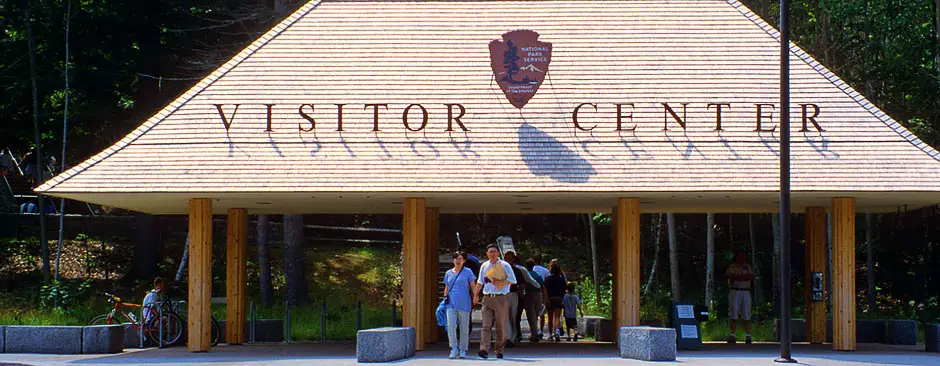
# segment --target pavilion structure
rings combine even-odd
[[[155,214],[190,214],[189,351],[209,351],[212,215],[227,214],[227,340],[235,345],[244,342],[247,215],[266,213],[400,213],[403,217],[404,324],[416,328],[419,349],[436,338],[433,318],[439,215],[455,213],[614,213],[614,323],[624,327],[640,323],[640,212],[775,212],[778,198],[779,33],[736,0],[694,0],[378,1],[310,1],[108,149],[42,184],[39,193]],[[833,275],[831,288],[834,350],[855,350],[855,212],[888,212],[940,203],[940,155],[798,47],[791,44],[792,142],[792,208],[807,216],[808,269],[825,273],[825,212],[832,212]],[[808,340],[826,342],[826,301],[808,303]]]

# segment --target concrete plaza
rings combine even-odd
[[[333,344],[295,343],[287,345],[281,344],[234,346],[219,346],[209,353],[188,353],[185,347],[126,351],[115,355],[50,355],[0,354],[0,366],[12,364],[46,365],[129,365],[164,364],[223,366],[247,364],[266,365],[356,365],[354,343]],[[537,365],[590,365],[641,364],[646,362],[620,359],[613,345],[580,342],[559,344],[547,343],[521,345],[506,351],[506,360],[497,360],[493,357],[485,361],[474,356],[464,360],[448,360],[446,346],[433,345],[413,358],[396,363],[411,365],[455,365],[473,363],[515,363]],[[940,365],[940,354],[925,353],[922,346],[895,346],[872,344],[860,344],[856,352],[837,352],[831,350],[831,345],[796,344],[794,348],[794,356],[802,365],[860,365],[869,364],[892,365]],[[772,365],[779,348],[776,344],[735,345],[708,344],[703,352],[681,351],[677,361],[682,364],[727,366],[738,365]]]

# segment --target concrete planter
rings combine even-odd
[[[806,324],[805,319],[791,319],[790,326],[791,342],[806,342],[807,339],[806,334]],[[780,332],[780,319],[774,319],[774,340],[779,342],[780,338],[779,336]]]
[[[916,345],[918,332],[917,327],[917,323],[913,320],[889,320],[885,322],[886,333],[885,334],[885,343],[899,345]]]
[[[410,327],[388,327],[374,329],[360,330],[357,334],[356,351],[357,361],[362,363],[381,362],[390,362],[412,357],[415,355],[415,345],[416,337],[414,328]]]
[[[284,322],[280,319],[256,319],[255,334],[254,342],[263,342],[267,343],[274,342],[283,342],[284,336]],[[220,330],[221,331],[219,343],[226,343],[226,320],[219,320]],[[245,338],[246,342],[251,340],[250,335],[250,325],[248,321],[245,322]]]
[[[676,331],[672,328],[660,328],[641,326],[636,327],[621,327],[619,331],[619,340],[618,344],[621,358],[627,358],[648,361],[675,361],[677,352]]]
[[[6,326],[0,326],[0,353],[4,353],[5,351],[5,330]]]
[[[113,325],[109,325],[87,326],[83,328],[82,343],[82,353],[87,354],[102,354],[119,353],[123,351],[124,347],[124,326],[118,324]]]
[[[940,324],[927,324],[925,331],[925,337],[926,351],[929,352],[940,353]]]
[[[68,354],[82,354],[83,326],[7,326],[5,333],[5,353],[12,353]]]
[[[598,329],[601,320],[605,319],[600,316],[585,316],[578,319],[578,332],[586,337],[597,337]]]

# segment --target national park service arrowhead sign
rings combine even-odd
[[[529,30],[513,30],[502,35],[502,40],[493,40],[489,44],[491,63],[495,79],[511,104],[520,109],[534,96],[547,74],[551,57],[552,43],[538,41],[539,33]]]

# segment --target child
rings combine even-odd
[[[572,330],[574,330],[574,339],[576,342],[578,338],[577,325],[577,317],[576,308],[580,313],[583,318],[583,310],[581,306],[582,302],[578,295],[574,294],[575,288],[575,283],[569,282],[567,285],[567,292],[564,296],[562,301],[563,303],[565,322],[567,330],[567,340],[571,341]]]
[[[142,302],[143,309],[144,323],[149,322],[155,315],[157,305],[158,306],[166,286],[162,277],[156,277],[153,282],[154,289],[147,293],[147,294]]]

